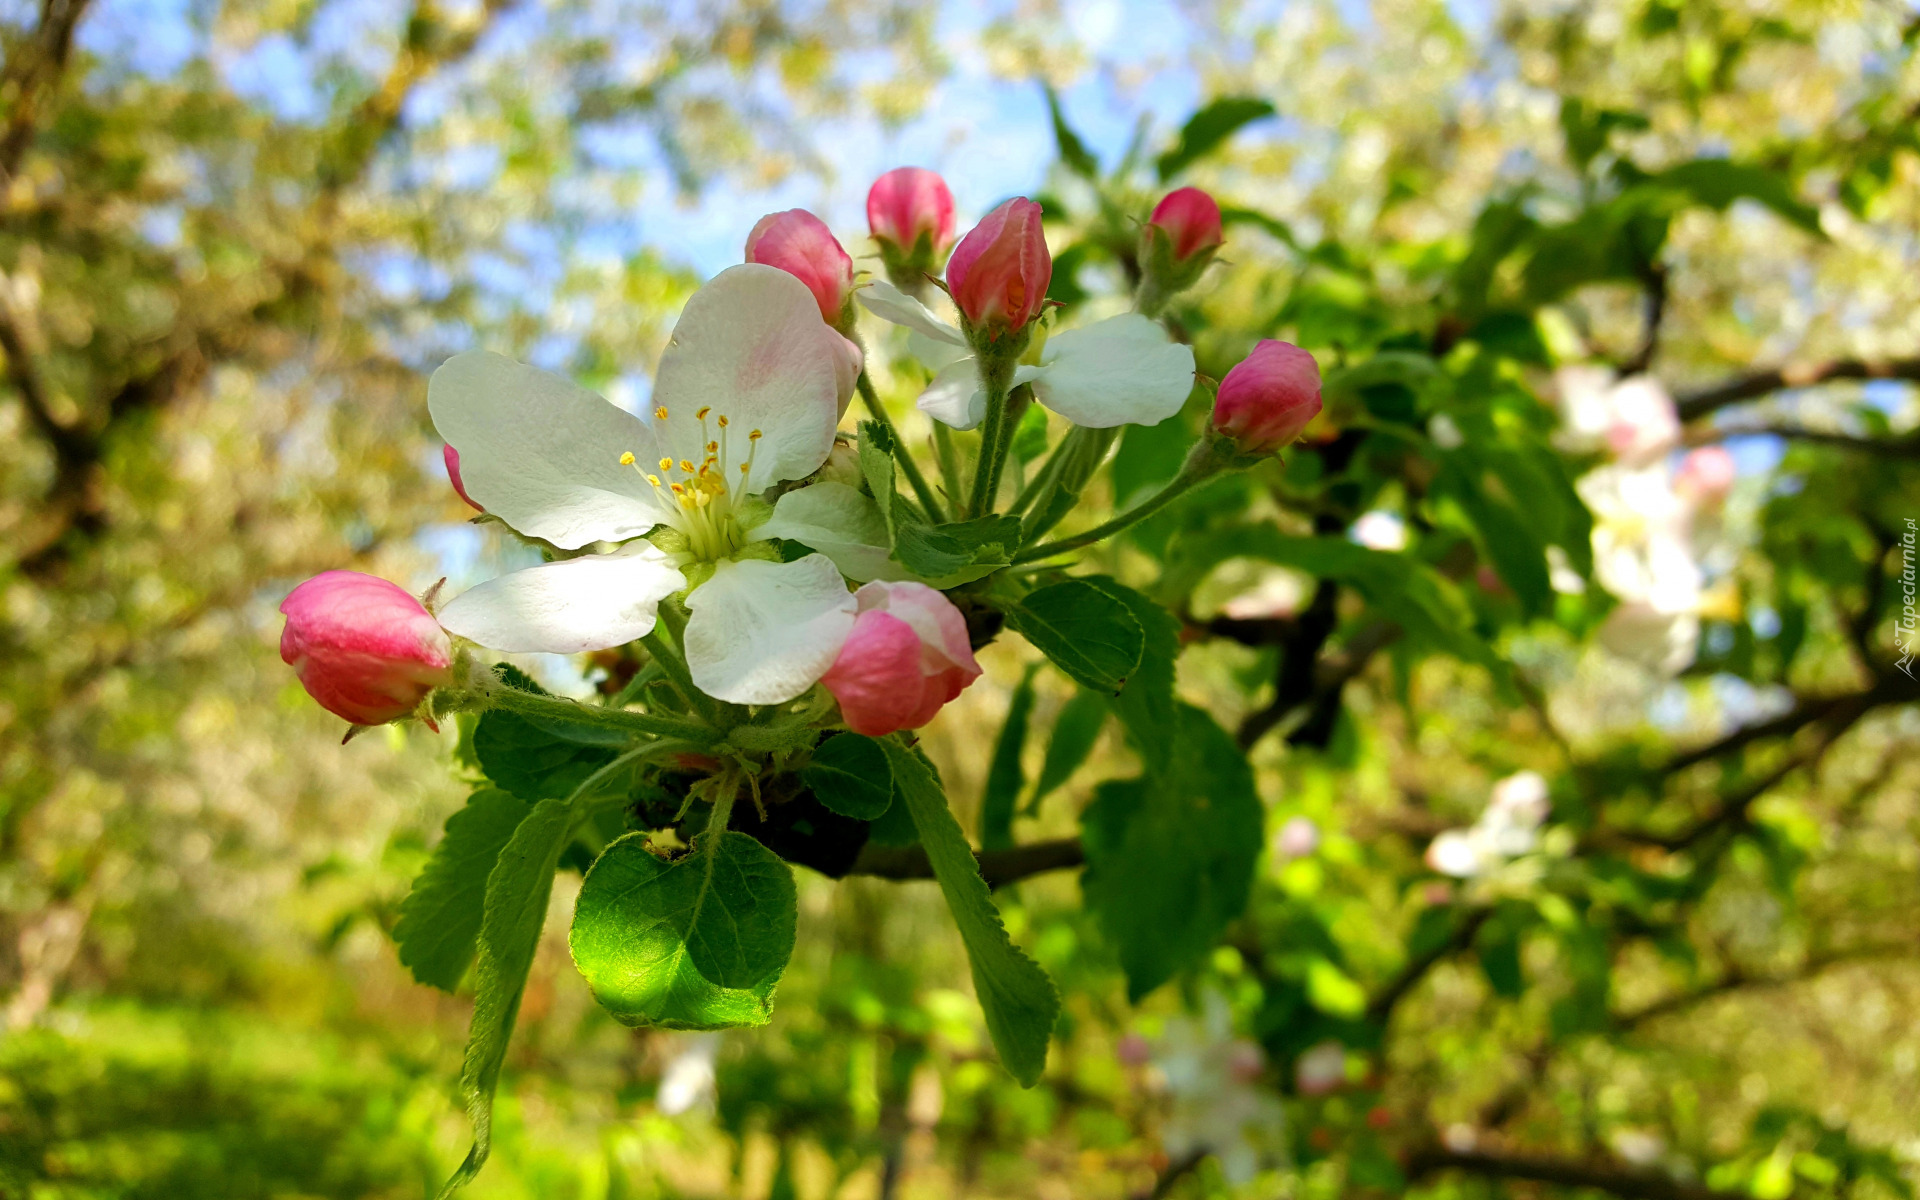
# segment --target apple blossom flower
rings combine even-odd
[[[1731,453],[1723,445],[1697,447],[1684,456],[1675,474],[1674,489],[1680,496],[1696,505],[1707,506],[1717,504],[1724,500],[1731,489],[1737,474],[1737,466]]]
[[[950,295],[970,326],[992,337],[1003,331],[1023,329],[1041,310],[1051,278],[1052,262],[1042,229],[1042,207],[1029,199],[1017,196],[995,209],[959,242],[947,263],[946,278]]]
[[[957,608],[940,592],[921,583],[876,581],[865,584],[856,592],[859,610],[851,630],[831,667],[819,680],[838,700],[843,718],[854,732],[876,737],[925,725],[982,672],[973,655],[965,621]]]
[[[484,512],[483,508],[472,500],[465,489],[460,472],[459,454],[451,444],[443,444],[443,462],[447,471],[451,485],[462,501],[478,511]]]
[[[292,590],[279,609],[287,618],[279,646],[283,661],[292,666],[307,691],[322,707],[356,725],[384,724],[414,712],[430,691],[451,681],[452,647],[447,634],[419,600],[388,580],[352,571],[332,570],[311,578]]]
[[[681,1047],[662,1072],[655,1099],[656,1108],[662,1115],[676,1116],[700,1107],[711,1108],[717,1100],[717,1082],[715,1066],[720,1040],[718,1033],[706,1032],[685,1035],[680,1039]]]
[[[1184,1017],[1170,1018],[1156,1057],[1172,1105],[1161,1130],[1162,1146],[1170,1159],[1179,1160],[1197,1152],[1213,1154],[1230,1184],[1247,1183],[1261,1168],[1285,1161],[1285,1114],[1279,1100],[1256,1083],[1265,1061],[1259,1045],[1234,1035],[1230,1007],[1217,992],[1207,992],[1200,1021]]]
[[[1609,369],[1587,365],[1561,368],[1555,375],[1563,418],[1562,447],[1574,451],[1606,451],[1616,460],[1630,465],[1645,465],[1662,457],[1677,443],[1680,430],[1676,407],[1661,383],[1643,374],[1616,381]]]
[[[1409,538],[1406,522],[1397,514],[1382,510],[1370,510],[1356,519],[1349,532],[1350,539],[1360,545],[1383,552],[1396,552],[1406,548]]]
[[[1180,411],[1192,387],[1194,364],[1191,348],[1171,341],[1162,326],[1138,314],[1125,314],[1047,337],[1036,365],[1020,364],[1013,376],[1014,384],[1031,383],[1035,400],[1078,425],[1102,429],[1124,424],[1156,424]],[[874,282],[859,293],[860,302],[877,316],[914,331],[909,343],[916,357],[937,373],[917,401],[918,409],[956,429],[972,430],[985,418],[987,401],[978,361],[961,331],[941,320],[928,307],[885,282]]]
[[[1336,1040],[1326,1040],[1316,1044],[1303,1053],[1295,1062],[1295,1083],[1298,1091],[1305,1096],[1323,1096],[1339,1090],[1347,1084],[1346,1053],[1344,1046]]]
[[[1470,878],[1489,874],[1510,859],[1530,853],[1538,846],[1538,831],[1550,813],[1550,799],[1547,781],[1535,771],[1522,771],[1498,781],[1491,790],[1488,806],[1472,827],[1441,832],[1429,845],[1426,863],[1437,872],[1458,878]]]
[[[1321,840],[1318,826],[1308,817],[1296,815],[1285,822],[1275,836],[1273,846],[1276,856],[1283,860],[1291,860],[1305,857],[1314,853],[1318,848]]]
[[[1594,516],[1592,536],[1594,574],[1599,583],[1622,602],[1602,624],[1598,637],[1608,649],[1662,674],[1676,674],[1695,659],[1704,580],[1690,543],[1688,504],[1675,489],[1672,471],[1663,459],[1643,465],[1608,464],[1584,475],[1575,486]]]
[[[851,258],[823,222],[802,208],[766,215],[752,228],[745,245],[745,261],[775,267],[797,277],[812,293],[827,324],[841,330],[849,329],[853,313],[849,307],[853,286],[853,266]]]
[[[910,292],[918,292],[954,242],[954,208],[952,194],[939,174],[922,168],[900,167],[882,174],[869,189],[867,211],[872,236],[892,282]]]
[[[429,407],[440,434],[459,452],[464,483],[476,502],[522,535],[575,551],[603,542],[626,543],[608,552],[559,559],[487,581],[455,597],[438,615],[447,630],[498,651],[576,653],[620,645],[651,633],[660,601],[687,590],[686,658],[695,684],[717,699],[750,704],[782,702],[804,692],[829,667],[854,622],[856,602],[830,557],[817,552],[790,562],[773,561],[757,543],[772,536],[759,495],[777,482],[809,477],[829,457],[842,400],[859,369],[859,349],[821,322],[813,295],[795,276],[751,263],[723,271],[690,298],[659,365],[648,419],[638,418],[557,376],[484,351],[459,354],[436,371],[429,386]],[[781,497],[781,509],[810,488]]]
[[[1320,371],[1312,354],[1290,343],[1267,338],[1261,341],[1243,361],[1230,369],[1220,383],[1212,414],[1212,428],[1238,442],[1244,453],[1261,454],[1275,452],[1295,440],[1322,408]]]

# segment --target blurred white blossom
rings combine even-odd
[[[1207,994],[1201,1019],[1170,1018],[1155,1056],[1172,1107],[1162,1130],[1163,1149],[1174,1161],[1200,1151],[1213,1155],[1230,1183],[1245,1183],[1263,1169],[1284,1163],[1285,1116],[1278,1099],[1256,1083],[1264,1065],[1264,1054],[1256,1043],[1233,1035],[1231,1007],[1216,991]]]

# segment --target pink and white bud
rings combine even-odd
[[[1301,1055],[1295,1065],[1295,1082],[1301,1095],[1312,1096],[1326,1095],[1339,1090],[1348,1083],[1345,1048],[1337,1041],[1327,1040],[1316,1044]]]
[[[936,258],[952,245],[955,225],[953,197],[943,178],[934,171],[913,167],[902,167],[885,172],[871,187],[867,200],[867,213],[873,239],[903,254],[913,251],[922,237],[927,238],[930,255]]]
[[[1322,409],[1321,380],[1318,364],[1310,353],[1285,341],[1263,339],[1248,357],[1229,371],[1219,386],[1212,415],[1212,428],[1237,442],[1243,453],[1271,453],[1293,442]]]
[[[751,230],[745,246],[745,261],[779,268],[801,280],[812,291],[826,323],[838,329],[846,327],[853,286],[852,260],[825,224],[806,210],[796,209],[764,216]]]
[[[961,240],[947,264],[946,278],[953,301],[972,327],[997,334],[1000,330],[1024,328],[1041,311],[1051,279],[1052,261],[1043,233],[1041,205],[1018,196],[995,209]]]
[[[1674,478],[1674,487],[1679,494],[1697,505],[1711,505],[1723,502],[1731,489],[1737,474],[1737,467],[1733,456],[1725,447],[1715,445],[1694,449],[1683,458]]]
[[[484,507],[474,501],[464,487],[461,475],[459,454],[451,444],[443,444],[443,460],[452,486],[462,501],[477,511],[484,512]]]
[[[876,737],[925,725],[982,672],[972,653],[964,617],[943,594],[921,583],[873,581],[857,590],[858,609],[854,625],[836,660],[820,681],[838,699],[844,721],[855,733]]]
[[[1164,232],[1169,240],[1173,260],[1176,264],[1185,263],[1199,254],[1217,249],[1223,241],[1221,210],[1212,196],[1200,189],[1186,186],[1173,192],[1160,201],[1151,214],[1148,224]]]
[[[357,725],[384,724],[413,712],[430,691],[451,681],[452,650],[447,634],[416,598],[389,581],[357,572],[334,569],[307,580],[294,589],[279,608],[287,619],[280,645],[282,660],[292,666],[307,691],[323,708]]]

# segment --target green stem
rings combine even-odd
[[[677,647],[684,646],[685,614],[673,600],[660,602],[657,610],[658,622],[655,629],[640,639],[663,670],[675,683],[687,705],[712,721],[718,718],[719,711],[718,702],[702,693],[691,679],[689,668]],[[660,635],[664,627],[672,639],[671,644]]]
[[[707,743],[718,740],[717,732],[708,725],[596,705],[586,705],[565,698],[543,695],[503,686],[487,692],[488,706],[525,715],[542,717],[628,732],[686,739]]]
[[[1214,450],[1210,441],[1204,440],[1194,447],[1176,477],[1155,494],[1135,507],[1084,533],[1026,549],[1014,556],[1012,562],[1016,564],[1053,557],[1101,541],[1146,519],[1196,486],[1220,473],[1228,465]]]
[[[894,449],[894,456],[914,493],[929,516],[939,520],[945,509],[939,504],[937,496],[914,460],[878,396],[866,371],[863,369],[857,380],[857,387],[867,408],[875,421],[886,429]]]
[[[1041,498],[1043,491],[1051,491],[1049,485],[1057,481],[1069,448],[1073,443],[1074,431],[1069,431],[1048,455],[1041,468],[1019,493],[1009,510],[1010,514],[1017,515],[1023,514]]]
[[[950,504],[957,508],[961,502],[962,493],[961,472],[958,449],[949,427],[943,422],[936,419],[932,421],[933,437],[943,482]]]
[[[987,394],[987,410],[981,429],[981,456],[976,466],[968,510],[972,516],[984,516],[992,513],[1005,458],[1011,444],[1011,423],[1008,418],[1012,377],[1017,363],[1012,357],[982,356],[979,360],[983,386]]]

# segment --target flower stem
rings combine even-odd
[[[1011,446],[1012,423],[1008,419],[1013,376],[1016,364],[1015,358],[1003,355],[991,356],[982,355],[978,360],[984,389],[987,395],[987,410],[981,429],[980,458],[976,465],[968,511],[972,516],[985,516],[993,511],[1005,458]]]
[[[701,692],[691,679],[690,671],[678,647],[683,647],[686,616],[675,601],[667,600],[660,603],[657,610],[658,622],[655,629],[640,639],[654,659],[676,684],[689,708],[696,710],[710,721],[718,722],[720,704]],[[661,637],[660,629],[664,627],[672,637],[672,643]]]
[[[857,380],[857,387],[872,418],[888,432],[894,451],[894,456],[913,491],[930,518],[937,520],[944,518],[945,510],[917,464],[913,459],[875,390],[867,373],[863,368]]]
[[[1052,450],[1032,479],[1026,483],[1008,511],[1014,515],[1023,514],[1042,497],[1043,490],[1050,490],[1049,485],[1056,482],[1065,458],[1074,442],[1074,434],[1079,429],[1076,425]]]
[[[601,706],[582,704],[572,700],[502,686],[487,692],[488,706],[528,716],[542,717],[634,733],[694,740],[705,743],[717,740],[716,730],[704,724]]]
[[[1011,561],[1016,564],[1053,557],[1103,540],[1148,518],[1190,490],[1227,469],[1228,462],[1216,449],[1210,439],[1202,439],[1190,452],[1179,473],[1159,491],[1137,506],[1084,533],[1022,550]]]
[[[961,502],[962,493],[961,470],[958,450],[949,427],[943,422],[936,419],[932,422],[933,438],[941,472],[942,482],[947,494],[949,504],[957,509]]]

